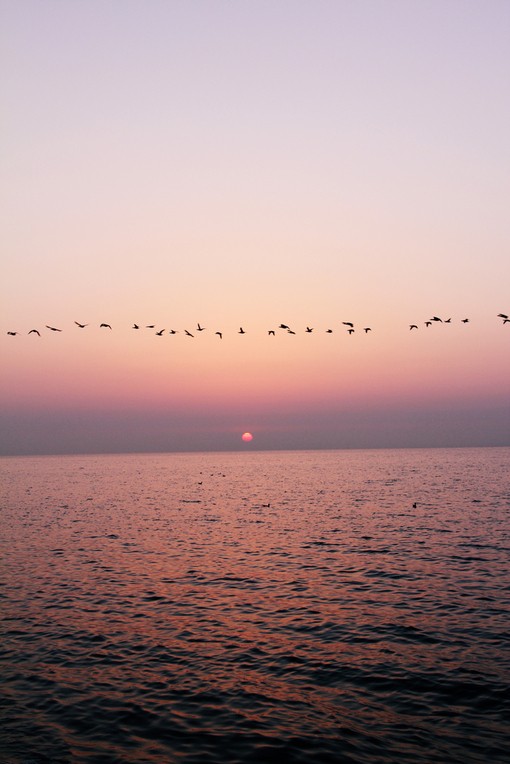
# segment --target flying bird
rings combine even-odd
[[[353,323],[349,322],[344,322],[346,321],[342,322],[344,326],[345,325],[349,327],[352,328],[354,327]]]
[[[275,331],[273,330],[268,330],[268,336],[275,336]]]
[[[356,331],[352,328],[349,328],[347,331],[349,335],[350,335]]]
[[[332,329],[328,329],[327,328],[326,333],[333,333],[333,330]]]
[[[294,335],[296,334],[295,331],[291,330],[292,329],[287,329],[287,333]]]
[[[157,337],[158,336],[162,336],[165,330],[163,329],[156,332]]]
[[[204,330],[205,328],[206,327],[201,327],[199,323],[197,323],[197,331],[201,331],[200,332]]]
[[[174,334],[178,333],[178,331],[173,329],[171,329],[170,331],[169,329],[169,334],[175,335]]]
[[[425,321],[425,326],[428,327],[432,325],[432,321]]]
[[[219,336],[220,339],[222,339],[222,333],[218,331],[214,333]]]
[[[146,328],[149,328],[154,329],[155,327],[155,325],[146,325]]]
[[[436,316],[435,316],[430,320],[437,322],[442,322],[442,319]]]
[[[370,327],[365,327],[364,329],[365,333],[367,333],[372,330],[371,329]]]
[[[36,329],[33,329],[29,331],[28,334],[30,334],[34,333],[38,335],[39,336],[40,336],[40,332]]]
[[[82,324],[76,321],[73,322],[80,328],[84,328],[89,325],[87,324]]]
[[[449,318],[445,320],[444,323],[451,323],[451,318]]]
[[[189,332],[189,331],[185,329],[185,334],[190,337],[194,337],[194,335]]]
[[[60,332],[63,330],[61,329],[46,325],[46,328],[50,329],[52,331],[56,332]]]
[[[134,329],[138,329],[140,328],[139,325],[138,325],[135,323],[132,328]]]
[[[464,318],[466,319],[462,319],[461,322],[463,323],[467,323],[469,322],[469,318]]]
[[[239,332],[237,333],[241,334],[245,334],[245,332],[243,328],[244,327],[240,327]]]
[[[18,335],[19,333],[20,332],[11,331],[7,331],[7,335],[14,336]]]
[[[100,326],[100,328],[109,328],[111,330],[112,328],[109,324],[105,323],[101,323]]]
[[[282,324],[279,325],[279,328],[288,330],[289,328],[288,326],[282,323]]]
[[[498,317],[505,319],[508,319],[509,318],[508,315],[500,313],[499,315],[498,313]]]
[[[418,326],[414,324],[411,324],[410,326],[410,330],[414,329],[418,329]]]
[[[311,328],[307,326],[306,329],[306,333],[311,333],[313,332],[313,328]]]

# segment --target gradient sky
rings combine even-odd
[[[510,328],[496,314],[510,314],[510,2],[459,0],[247,0],[243,2],[172,0],[0,0],[2,133],[1,152],[0,454],[218,449],[510,445]],[[423,325],[432,315],[453,319],[451,324]],[[183,335],[199,322],[207,329],[192,339]],[[267,336],[283,322],[297,332]],[[350,337],[342,321],[352,321],[357,331]],[[242,444],[242,432],[253,431],[254,441]],[[146,323],[168,332],[161,338]]]

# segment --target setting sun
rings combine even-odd
[[[245,442],[249,442],[253,440],[253,435],[249,432],[244,432],[242,436],[242,440]]]

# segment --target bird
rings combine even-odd
[[[158,336],[162,336],[165,330],[163,329],[156,332],[157,337]]]
[[[365,333],[367,333],[372,330],[371,329],[370,327],[365,327],[364,330]]]
[[[279,328],[288,330],[289,328],[290,327],[284,324],[282,322],[279,326]]]
[[[436,316],[435,316],[430,320],[437,322],[442,322],[442,319]]]
[[[7,335],[14,336],[18,335],[19,333],[20,332],[12,331],[7,331]]]
[[[169,329],[169,334],[175,335],[174,334],[178,333],[178,331],[173,329],[171,329],[170,331]]]
[[[268,330],[268,336],[275,336],[275,331],[273,330]]]
[[[510,323],[510,319],[509,318],[505,318],[504,320],[503,318],[503,324]]]
[[[33,329],[29,331],[28,334],[30,334],[34,333],[38,335],[39,336],[40,336],[40,332],[36,329]]]
[[[349,328],[347,331],[349,335],[350,335],[355,332],[354,328]]]
[[[240,327],[239,332],[237,333],[241,334],[245,334],[245,332],[243,328],[244,327]]]
[[[410,330],[414,329],[418,329],[418,326],[414,324],[411,324],[410,326]]]
[[[52,331],[56,332],[60,332],[63,330],[61,329],[46,325],[46,328],[50,329]]]
[[[464,318],[466,319],[462,319],[461,322],[463,323],[467,323],[469,322],[469,318]]]
[[[498,317],[505,319],[508,319],[509,318],[508,315],[501,313],[497,315],[499,316]]]
[[[451,323],[451,318],[449,318],[445,320],[444,323]]]
[[[146,328],[150,328],[154,329],[155,327],[155,325],[146,325]]]
[[[311,328],[307,326],[306,329],[306,333],[311,333],[313,332],[313,328]]]
[[[332,329],[328,329],[327,328],[326,333],[333,333],[333,330]]]
[[[139,325],[138,325],[135,323],[132,328],[134,329],[138,329],[140,328]]]
[[[291,330],[292,329],[287,329],[287,333],[294,335],[295,335],[295,331]]]
[[[199,323],[197,323],[197,331],[201,331],[200,332],[204,330],[205,328],[206,327],[201,327]]]
[[[349,327],[352,328],[354,327],[354,326],[352,322],[344,322],[346,321],[342,322],[344,326],[345,325]]]
[[[425,321],[425,325],[427,328],[432,325],[432,321]]]
[[[189,332],[189,331],[185,329],[185,334],[190,337],[194,337],[194,335]]]
[[[218,335],[221,340],[222,338],[222,332],[221,332],[218,331],[214,333],[217,335]]]
[[[73,322],[80,328],[84,328],[89,325],[87,324],[82,324],[76,321]]]
[[[110,325],[106,323],[101,323],[100,326],[100,328],[109,328],[110,330],[112,329],[111,325]]]

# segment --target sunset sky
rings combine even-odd
[[[497,315],[510,313],[510,3],[505,0],[238,0],[0,0],[1,133],[0,454],[239,449],[510,445],[510,325]],[[245,430],[254,433],[251,443],[240,440]],[[426,327],[432,315],[444,319]],[[343,321],[355,324],[350,336]]]

